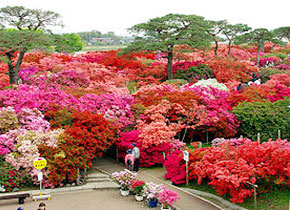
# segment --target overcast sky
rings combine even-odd
[[[55,32],[74,32],[98,30],[104,33],[108,31],[113,31],[119,35],[127,35],[126,29],[138,23],[145,22],[151,18],[163,16],[169,13],[190,14],[199,15],[211,20],[220,20],[225,19],[232,24],[241,23],[247,24],[253,28],[259,28],[263,27],[269,29],[273,29],[282,26],[290,26],[290,0],[197,0],[121,0],[0,0],[0,7],[11,6],[24,6],[28,8],[34,8],[54,11],[60,13],[65,26],[64,28],[54,29]]]

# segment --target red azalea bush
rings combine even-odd
[[[178,184],[182,184],[185,183],[186,174],[185,167],[185,163],[183,160],[183,152],[179,150],[176,150],[168,156],[167,157],[163,164],[166,169],[165,179],[170,179],[171,182],[178,185]]]
[[[231,146],[230,142],[221,143],[218,147],[214,146],[206,148],[189,149],[189,180],[197,180],[199,185],[204,180],[215,189],[216,189],[219,195],[229,195],[233,203],[237,202],[242,203],[247,197],[251,197],[253,194],[253,189],[249,183],[258,184],[261,193],[270,189],[274,185],[279,185],[283,187],[290,187],[290,143],[286,140],[280,140],[270,141],[262,143],[249,141],[244,141],[244,143]],[[181,152],[176,152],[177,157],[173,155],[168,157],[165,163],[167,172],[167,177],[177,183],[183,183],[182,178],[172,170],[173,167],[180,171],[184,170],[184,163],[180,156],[182,156]]]
[[[146,148],[145,149],[143,145],[139,138],[140,131],[136,130],[131,130],[133,131],[125,132],[121,133],[119,138],[116,144],[118,147],[118,158],[124,160],[126,154],[126,150],[132,148],[131,144],[136,143],[138,148],[140,149],[140,166],[143,167],[150,167],[163,164],[164,160],[164,155],[166,156],[172,152],[172,150],[178,149],[184,146],[184,144],[179,142],[180,141],[176,141],[172,144],[166,143],[161,144],[157,146],[153,146]]]
[[[279,63],[281,59],[277,57],[270,57],[266,58],[261,58],[259,62],[259,67],[263,67],[269,64],[271,64],[275,65],[279,64]],[[255,63],[254,61],[255,65],[257,64],[256,60]]]
[[[203,62],[201,61],[185,61],[181,62],[175,62],[172,67],[172,72],[174,76],[178,71],[178,70],[182,70],[183,71],[190,68],[191,67],[197,67],[201,64],[203,64]]]
[[[114,143],[116,130],[114,126],[108,121],[104,119],[102,115],[94,114],[87,111],[81,112],[74,111],[70,116],[72,123],[71,127],[66,127],[65,134],[60,140],[57,147],[52,147],[45,144],[39,146],[40,154],[47,159],[49,163],[48,166],[49,171],[48,174],[48,178],[52,185],[61,185],[64,180],[70,181],[75,181],[78,176],[78,169],[90,168],[92,165],[91,161],[96,155],[100,155]]]
[[[205,63],[211,68],[214,75],[216,79],[220,82],[224,83],[230,80],[234,80],[242,82],[245,82],[253,78],[249,75],[251,75],[251,73],[258,72],[258,68],[248,63],[239,61],[232,59],[211,59],[213,60],[209,60]]]

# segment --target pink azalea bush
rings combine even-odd
[[[164,189],[158,194],[159,200],[159,202],[163,204],[163,207],[172,207],[175,202],[179,199],[180,199],[180,198],[176,192],[172,190],[166,188],[162,188]]]
[[[132,186],[134,182],[137,181],[137,173],[134,173],[126,169],[125,170],[118,172],[114,172],[112,175],[113,179],[117,181],[120,186],[122,190],[127,190],[131,189],[131,184]]]
[[[157,200],[160,192],[164,189],[164,186],[163,185],[159,185],[152,182],[149,182],[148,184],[147,182],[144,188],[144,196],[148,199],[152,201]]]

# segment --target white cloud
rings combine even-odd
[[[169,13],[192,14],[203,16],[207,19],[216,20],[226,19],[231,23],[245,23],[254,28],[262,27],[272,29],[282,26],[289,26],[290,15],[289,11],[290,1],[288,0],[199,0],[145,0],[141,1],[135,0],[49,0],[0,0],[0,7],[20,5],[30,8],[40,8],[44,10],[49,10],[57,12],[62,15],[65,26],[63,29],[57,29],[58,32],[71,32],[97,30],[102,32],[113,31],[118,34],[126,34],[126,29],[138,23],[144,22],[152,18],[162,16]]]

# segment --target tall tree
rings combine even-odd
[[[286,39],[289,43],[290,41],[290,26],[286,26],[284,27],[280,27],[274,30],[274,32],[277,37],[277,38],[282,39]]]
[[[41,48],[56,45],[62,41],[63,41],[63,38],[54,35],[50,33],[45,33],[47,30],[47,26],[61,25],[61,21],[58,20],[59,14],[49,11],[44,11],[36,9],[31,9],[25,8],[21,6],[16,6],[14,7],[5,7],[0,9],[0,19],[3,26],[9,27],[13,27],[16,29],[1,29],[0,34],[0,55],[1,59],[8,64],[9,69],[10,83],[13,84],[17,83],[19,79],[18,73],[23,60],[24,54],[29,50],[36,48]],[[62,46],[65,46],[65,43],[62,43]]]
[[[169,14],[162,17],[158,17],[150,20],[148,22],[135,25],[129,29],[129,32],[134,35],[135,41],[128,45],[128,47],[123,51],[125,52],[137,50],[155,50],[163,52],[167,55],[168,63],[168,79],[172,79],[173,77],[172,71],[173,53],[174,46],[182,44],[186,44],[191,46],[200,48],[203,47],[208,47],[210,44],[210,37],[206,32],[209,28],[207,23],[202,16],[191,15]]]
[[[259,28],[245,34],[238,37],[237,36],[236,42],[237,44],[246,43],[253,44],[257,46],[257,51],[256,62],[258,67],[259,67],[260,53],[261,48],[263,47],[265,42],[267,42],[267,41],[276,43],[280,41],[276,39],[275,36],[274,32],[268,31],[267,29],[263,28]]]
[[[229,24],[223,29],[225,30],[222,30],[222,34],[225,36],[228,41],[228,50],[227,55],[230,56],[231,47],[232,43],[235,39],[237,37],[252,29],[248,25],[244,24],[237,24],[233,25]]]
[[[45,30],[47,26],[61,26],[63,25],[60,19],[60,15],[58,13],[50,11],[45,11],[38,9],[32,9],[26,8],[22,6],[6,6],[8,7],[1,8],[0,11],[0,19],[3,25],[7,27],[13,27],[18,29],[19,30],[25,30],[36,31],[39,29]]]
[[[47,47],[53,45],[52,41],[51,36],[39,32],[31,31],[7,30],[0,30],[0,51],[2,54],[0,59],[7,63],[9,68],[9,72],[10,84],[16,84],[19,78],[18,74],[25,52],[31,49],[36,48]],[[13,60],[17,59],[16,62]]]
[[[215,43],[215,48],[214,50],[216,58],[219,55],[217,54],[218,48],[218,43],[220,39],[221,41],[221,38],[217,36],[226,28],[227,24],[228,23],[224,20],[220,21],[208,21],[209,25],[210,25],[210,29],[206,32],[212,37],[212,39]]]

